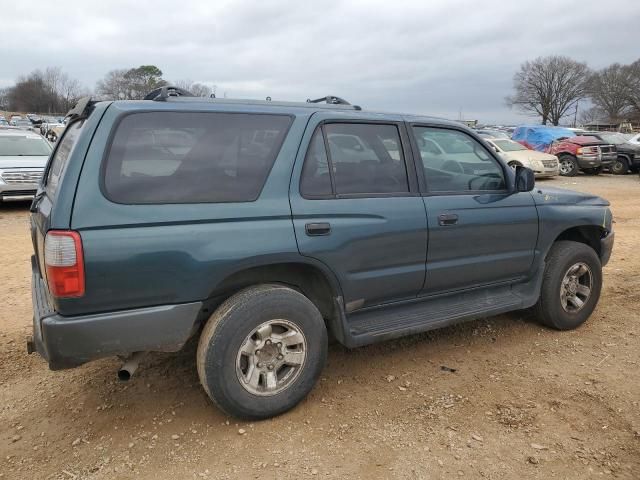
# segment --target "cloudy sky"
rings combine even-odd
[[[109,70],[151,64],[161,67],[167,80],[189,79],[216,86],[219,96],[226,92],[228,97],[294,100],[333,94],[368,108],[435,115],[452,118],[478,119],[483,122],[518,122],[526,119],[504,106],[504,97],[511,92],[513,74],[523,61],[544,55],[563,54],[600,68],[614,62],[627,63],[640,58],[640,0],[573,0],[499,1],[495,0],[347,1],[256,0],[251,2],[224,0],[139,1],[111,0],[3,0],[0,10],[3,34],[0,44],[0,86],[12,85],[16,78],[38,68],[58,66],[90,88]]]

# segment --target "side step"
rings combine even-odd
[[[354,312],[348,316],[347,321],[351,347],[355,347],[439,328],[456,323],[524,308],[523,299],[512,291],[510,286],[501,286],[492,288],[428,298],[417,299],[413,301]]]

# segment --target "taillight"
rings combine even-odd
[[[47,281],[50,293],[56,297],[80,297],[84,295],[85,289],[85,280],[82,244],[80,235],[73,231],[60,231],[52,230],[47,233],[44,246],[44,257]]]

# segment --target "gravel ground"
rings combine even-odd
[[[0,323],[0,479],[93,479],[360,478],[438,479],[443,478],[538,479],[640,478],[640,313],[640,260],[636,255],[640,234],[640,183],[636,175],[621,177],[603,175],[596,177],[557,178],[543,183],[596,193],[610,199],[617,229],[613,259],[605,269],[605,285],[598,309],[580,330],[561,333],[539,327],[521,311],[352,351],[333,344],[322,379],[304,403],[287,414],[264,422],[246,423],[225,416],[211,404],[197,381],[193,345],[178,354],[150,354],[131,383],[116,382],[117,359],[101,360],[73,370],[52,373],[37,355],[27,356],[24,341],[31,323],[28,205],[0,205],[0,269],[2,276]]]

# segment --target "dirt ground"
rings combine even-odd
[[[640,237],[640,183],[637,175],[600,177],[557,178],[543,183],[596,193],[611,200],[617,234],[613,258],[605,270],[605,285],[598,309],[581,329],[562,333],[539,327],[520,312],[351,351],[334,344],[330,349],[328,364],[318,385],[303,403],[282,417],[248,424],[225,416],[211,404],[198,382],[193,347],[176,354],[151,354],[129,384],[116,382],[117,359],[101,360],[73,370],[52,373],[37,355],[27,356],[24,341],[31,328],[30,263],[31,245],[27,229],[28,205],[0,205],[0,270],[2,277],[0,320],[0,479],[93,479],[360,478],[438,479],[443,478],[532,479],[640,478],[640,259],[637,254]]]

